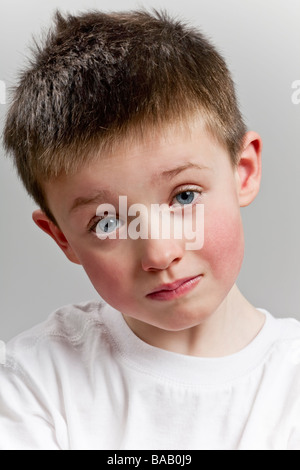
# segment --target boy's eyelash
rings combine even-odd
[[[100,216],[95,215],[89,222],[87,226],[87,230],[89,233],[94,231],[96,227],[96,226],[103,217],[98,217]]]
[[[87,230],[89,233],[93,233],[96,229],[97,224],[104,218],[102,217],[97,217],[97,216],[93,218],[88,225]]]
[[[203,189],[199,187],[192,185],[189,186],[184,186],[176,190],[176,194],[175,192],[171,200],[172,200],[177,196],[185,192],[192,192],[199,193],[200,196],[203,192]]]

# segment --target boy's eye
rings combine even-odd
[[[183,191],[175,196],[174,200],[176,206],[176,203],[179,203],[181,205],[185,205],[192,204],[196,198],[199,193],[200,192],[192,191]]]
[[[117,218],[112,216],[108,216],[98,221],[95,227],[95,229],[96,233],[100,235],[109,234],[113,232],[119,228],[120,226],[120,220]]]

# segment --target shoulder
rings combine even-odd
[[[12,351],[18,346],[22,345],[28,347],[28,341],[37,343],[42,342],[45,338],[49,337],[53,338],[57,337],[61,337],[70,342],[75,342],[81,338],[91,325],[101,325],[103,322],[102,317],[102,313],[106,306],[105,301],[89,301],[76,304],[71,304],[63,306],[52,313],[50,315],[45,321],[22,333],[9,342],[8,345]]]
[[[267,366],[279,377],[285,376],[288,379],[286,383],[297,380],[298,385],[298,389],[300,393],[300,322],[294,318],[275,317],[265,311],[267,315],[267,323],[266,336],[269,346],[268,351],[265,357]]]
[[[273,316],[267,312],[267,313],[272,319],[273,325],[276,325],[276,327],[279,332],[278,340],[281,342],[292,343],[295,341],[300,340],[300,321],[295,318],[291,317],[277,317]]]
[[[280,350],[285,351],[290,361],[296,365],[299,364],[300,366],[300,321],[294,318],[279,318],[274,320],[277,324],[280,332],[280,334],[278,338],[277,345]]]
[[[67,305],[57,310],[50,315],[47,320],[24,332],[17,336],[6,345],[6,351],[3,367],[7,369],[22,370],[30,370],[34,371],[37,368],[41,369],[48,366],[50,362],[55,363],[55,368],[60,367],[64,363],[70,362],[78,359],[78,355],[82,355],[87,348],[92,348],[93,343],[92,338],[96,336],[101,339],[101,334],[105,332],[105,326],[103,318],[103,313],[108,305],[103,301],[90,301],[78,304]]]
[[[106,306],[103,302],[87,302],[77,305],[68,305],[51,314],[46,321],[17,336],[2,349],[2,360],[0,366],[0,432],[1,436],[0,449],[69,449],[68,432],[66,428],[66,415],[69,405],[80,386],[80,397],[89,397],[89,383],[86,379],[93,362],[93,349],[102,345],[101,332],[105,330],[103,323],[103,312]],[[100,338],[100,343],[95,347],[94,337]]]

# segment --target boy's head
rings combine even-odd
[[[55,215],[50,212],[43,183],[62,174],[74,173],[80,166],[104,151],[112,151],[115,145],[124,139],[138,139],[151,129],[160,129],[167,124],[187,122],[197,113],[205,120],[206,128],[228,151],[233,163],[237,162],[239,152],[245,132],[245,127],[238,108],[232,79],[224,61],[209,42],[197,31],[179,22],[170,19],[166,14],[139,12],[105,14],[96,11],[75,17],[70,15],[66,18],[57,12],[55,29],[49,33],[44,45],[36,48],[35,56],[28,69],[23,73],[8,115],[4,136],[5,147],[12,152],[20,176],[27,190],[47,215],[55,222]]]
[[[166,330],[181,330],[197,324],[218,308],[228,298],[239,272],[243,256],[243,232],[239,208],[252,202],[259,189],[261,140],[256,133],[246,132],[237,104],[233,84],[223,59],[199,32],[157,13],[134,12],[110,14],[93,13],[65,19],[57,14],[55,31],[50,34],[44,48],[37,51],[35,60],[23,75],[8,116],[5,132],[5,146],[13,152],[18,171],[27,189],[41,208],[33,216],[38,226],[52,236],[71,261],[82,264],[99,294],[132,321],[142,322]],[[143,238],[99,239],[99,232],[119,233],[135,213],[129,213],[127,222],[117,213],[99,216],[97,209],[103,202],[117,208],[120,196],[126,196],[129,207],[140,204],[148,210],[152,204],[168,206],[175,218],[188,205],[190,219],[197,229],[197,206],[204,205],[204,246],[198,251],[186,250],[185,239]],[[144,220],[151,224],[155,221],[140,213],[139,225]]]

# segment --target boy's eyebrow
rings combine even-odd
[[[77,209],[81,207],[89,205],[95,203],[99,203],[103,201],[107,202],[108,200],[113,198],[113,194],[108,190],[102,189],[97,191],[93,194],[89,196],[85,197],[79,197],[75,199],[69,211],[70,214]],[[153,179],[153,183],[164,178],[170,179],[180,173],[188,169],[194,168],[195,169],[201,170],[210,168],[203,166],[190,162],[184,164],[177,167],[173,169],[163,171],[163,172],[156,175]]]
[[[110,191],[102,189],[97,191],[93,194],[89,196],[85,197],[79,197],[74,200],[70,209],[69,212],[70,213],[81,207],[89,205],[95,203],[101,203],[99,202],[104,201],[106,202],[113,197],[113,195]]]
[[[156,174],[152,181],[156,181],[161,179],[164,178],[170,179],[180,173],[188,169],[194,168],[195,169],[200,170],[209,169],[208,167],[194,163],[190,162],[188,162],[184,164],[177,167],[173,169],[163,171],[162,173]]]

